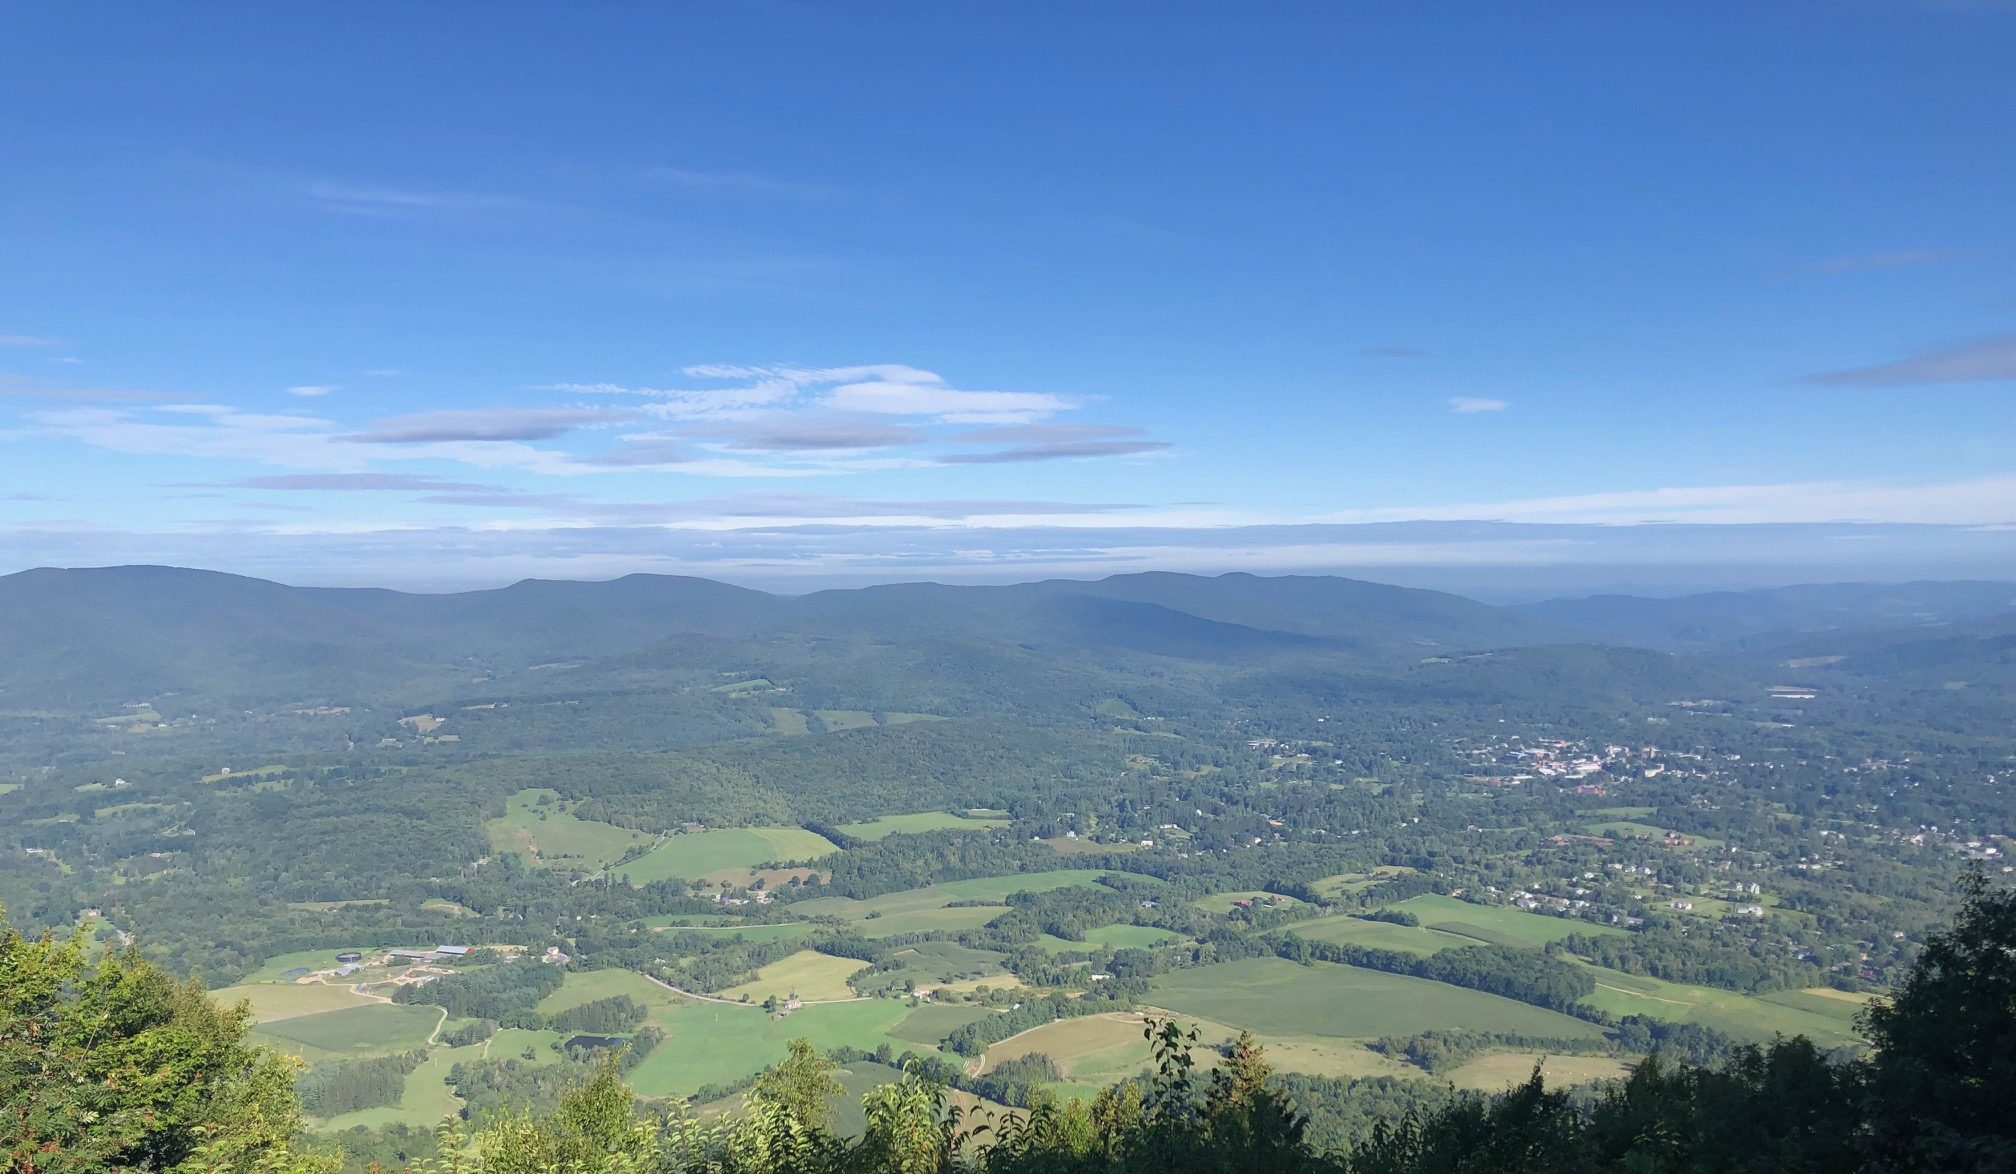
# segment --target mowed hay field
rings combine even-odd
[[[1544,1080],[1549,1087],[1556,1088],[1598,1080],[1619,1078],[1628,1074],[1631,1066],[1625,1061],[1614,1057],[1594,1056],[1556,1056],[1533,1052],[1498,1052],[1480,1056],[1449,1073],[1448,1079],[1458,1087],[1495,1092],[1523,1082],[1530,1077],[1536,1063],[1541,1063]]]
[[[1055,1060],[1077,1092],[1094,1092],[1151,1066],[1151,1049],[1143,1033],[1143,1016],[1135,1013],[1114,1013],[1057,1021],[1017,1035],[988,1048],[985,1060],[987,1067],[1023,1055],[1042,1052]],[[1301,1034],[1282,1035],[1255,1033],[1269,1063],[1278,1070],[1341,1078],[1374,1076],[1419,1077],[1419,1070],[1373,1052],[1356,1042]],[[1198,1030],[1199,1044],[1192,1057],[1201,1069],[1214,1066],[1218,1059],[1217,1047],[1236,1037],[1239,1029],[1224,1024],[1187,1016],[1179,1018],[1180,1025]]]
[[[732,1082],[774,1064],[785,1055],[790,1039],[807,1038],[822,1052],[844,1044],[871,1050],[886,1041],[898,1052],[915,1045],[889,1034],[912,1010],[898,1000],[866,1000],[810,1005],[787,1015],[773,1016],[755,1007],[684,998],[632,971],[610,969],[569,974],[563,987],[540,1002],[538,1010],[549,1014],[613,995],[627,995],[648,1008],[648,1021],[666,1032],[666,1038],[624,1077],[639,1094],[652,1097],[687,1096],[706,1085]],[[492,1057],[516,1054],[493,1043]]]
[[[836,1000],[857,997],[846,981],[849,976],[869,968],[869,964],[856,959],[836,957],[811,950],[802,950],[759,969],[754,980],[713,993],[720,998],[734,999],[745,998],[759,1003],[772,995],[781,1001],[793,996],[807,1000]]]
[[[879,840],[893,834],[912,834],[944,830],[985,830],[1009,825],[1010,821],[1005,819],[980,818],[943,812],[925,812],[883,816],[871,821],[838,825],[838,830],[854,838],[864,840]]]
[[[242,1000],[249,1004],[254,1023],[261,1025],[298,1017],[362,1006],[376,1005],[379,1001],[352,992],[348,987],[327,985],[319,982],[299,983],[268,982],[247,984],[213,991],[210,996],[221,1006],[229,1007]]]
[[[799,827],[723,828],[669,836],[658,848],[617,868],[617,874],[637,886],[674,877],[694,881],[724,876],[734,878],[766,862],[810,859],[834,853],[838,848],[823,837]]]
[[[1268,1034],[1360,1038],[1413,1034],[1437,1028],[1461,1028],[1567,1038],[1601,1038],[1601,1028],[1582,1020],[1501,997],[1418,978],[1327,963],[1301,965],[1276,958],[1254,958],[1177,971],[1155,978],[1150,987],[1155,1002],[1176,1012]]]
[[[1858,1008],[1852,997],[1831,1000],[1813,991],[1778,992],[1779,998],[1746,995],[1721,989],[1678,984],[1594,966],[1587,967],[1598,987],[1585,1003],[1618,1016],[1635,1014],[1675,1022],[1691,1022],[1716,1029],[1745,1042],[1766,1042],[1775,1034],[1806,1035],[1821,1047],[1848,1046],[1862,1042],[1852,1020]]]
[[[1427,894],[1393,904],[1389,908],[1414,914],[1424,926],[1475,939],[1483,943],[1520,947],[1539,947],[1577,933],[1593,935],[1622,935],[1627,930],[1583,920],[1554,917],[1507,906],[1484,906],[1437,894]]]
[[[390,1124],[400,1124],[429,1129],[461,1111],[463,1103],[447,1082],[449,1072],[457,1063],[482,1059],[486,1049],[481,1043],[458,1048],[436,1048],[407,1076],[400,1101],[392,1105],[359,1110],[329,1118],[308,1118],[314,1127],[326,1131],[344,1130],[360,1126],[372,1128]]]
[[[604,823],[580,820],[569,812],[553,790],[526,789],[508,798],[505,815],[484,825],[494,850],[500,854],[515,853],[543,865],[571,867],[592,870],[607,866],[632,849],[652,841],[652,835]]]
[[[313,1064],[330,1060],[362,1058],[424,1048],[443,1015],[438,1007],[384,1003],[370,1004],[287,1018],[256,1025],[252,1033],[256,1041],[297,1056]]]
[[[980,927],[1007,910],[1007,906],[994,904],[948,908],[953,901],[1000,901],[1017,891],[1043,892],[1069,886],[1094,884],[1107,873],[1099,870],[1061,869],[948,882],[861,900],[844,897],[821,897],[793,904],[793,911],[812,916],[836,916],[851,923],[849,928],[865,937],[874,938],[914,932],[955,931]]]
[[[927,1003],[915,1008],[889,1032],[898,1039],[936,1048],[952,1031],[997,1013],[986,1008],[955,1004]]]
[[[1399,951],[1420,955],[1430,954],[1444,949],[1479,945],[1477,939],[1422,926],[1413,927],[1346,916],[1335,916],[1290,924],[1287,929],[1292,935],[1316,941]]]

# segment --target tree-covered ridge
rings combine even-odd
[[[830,1118],[834,1065],[802,1041],[748,1089],[741,1112],[709,1120],[637,1101],[610,1060],[546,1114],[500,1111],[471,1132],[449,1131],[434,1157],[413,1160],[410,1169],[470,1173],[648,1171],[733,1174],[1037,1174],[1277,1170],[1372,1174],[1572,1174],[1719,1171],[2001,1171],[2016,1163],[2016,1119],[2007,1110],[2016,1079],[2016,891],[1994,890],[1975,876],[1955,925],[1933,936],[1892,1000],[1866,1016],[1873,1051],[1865,1058],[1832,1059],[1801,1038],[1741,1049],[1717,1068],[1646,1059],[1627,1079],[1591,1097],[1571,1097],[1534,1078],[1499,1098],[1461,1097],[1437,1110],[1380,1122],[1366,1139],[1342,1151],[1321,1152],[1307,1140],[1308,1119],[1248,1035],[1229,1045],[1208,1074],[1197,1069],[1192,1035],[1171,1021],[1149,1023],[1156,1067],[1146,1080],[1115,1086],[1090,1101],[1035,1097],[1027,1111],[989,1116],[952,1103],[947,1085],[916,1069],[864,1097],[865,1129],[853,1140],[835,1135]],[[308,1174],[333,1168],[334,1159],[295,1146],[298,1114],[287,1065],[244,1043],[245,1022],[131,953],[87,961],[82,937],[27,939],[8,929],[0,942],[0,1100],[12,1168],[20,1173],[118,1168]]]

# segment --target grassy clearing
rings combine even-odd
[[[546,996],[536,1007],[542,1014],[553,1015],[599,999],[625,995],[647,1006],[681,1001],[664,988],[637,972],[615,968],[587,971],[570,971],[559,989]]]
[[[1341,873],[1319,879],[1311,886],[1323,897],[1333,899],[1343,894],[1359,892],[1392,877],[1416,872],[1417,870],[1402,866],[1378,866],[1364,872]]]
[[[1059,856],[1070,856],[1104,854],[1138,850],[1138,845],[1131,843],[1103,843],[1081,838],[1059,836],[1045,839],[1041,841]]]
[[[838,849],[830,841],[801,827],[770,827],[726,828],[671,835],[654,850],[614,870],[635,886],[674,877],[690,880],[708,879],[720,873],[744,877],[749,869],[773,861],[799,860],[828,855]]]
[[[966,1005],[926,1003],[915,1008],[889,1032],[895,1039],[935,1047],[952,1031],[996,1013],[988,1009]]]
[[[360,1126],[374,1128],[390,1124],[402,1124],[428,1129],[459,1113],[463,1103],[447,1083],[449,1071],[455,1064],[482,1058],[485,1048],[480,1044],[456,1048],[434,1048],[423,1062],[407,1075],[402,1096],[396,1104],[361,1110],[326,1119],[309,1119],[317,1129],[336,1131]]]
[[[891,726],[923,722],[950,720],[943,716],[935,714],[911,712],[883,712],[882,717],[882,724]]]
[[[629,851],[653,840],[649,834],[577,818],[560,802],[556,791],[535,788],[521,791],[508,798],[506,814],[484,825],[494,850],[500,854],[515,853],[542,865],[557,865],[592,870],[607,866]]]
[[[912,834],[944,830],[968,830],[981,831],[996,827],[1007,826],[1010,821],[1003,819],[980,819],[943,812],[924,812],[884,816],[871,821],[839,825],[839,830],[849,836],[863,840],[879,840],[893,834]]]
[[[1684,846],[1683,850],[1694,851],[1717,849],[1725,845],[1725,841],[1717,839],[1678,832],[1654,825],[1630,820],[1612,820],[1587,824],[1584,829],[1588,835],[1603,836],[1610,832],[1619,838],[1643,837],[1658,843],[1668,834],[1681,836],[1693,840],[1693,844]]]
[[[1589,970],[1599,987],[1585,1002],[1615,1015],[1637,1014],[1668,1021],[1700,1023],[1747,1042],[1766,1042],[1775,1034],[1806,1035],[1821,1047],[1848,1046],[1861,1042],[1852,1024],[1852,1013],[1845,1016],[1829,1007],[1826,1013],[1804,1004],[1817,997],[1810,991],[1777,993],[1809,996],[1806,1000],[1777,1000],[1713,988],[1683,985],[1592,966]]]
[[[1821,1015],[1852,1025],[1855,1020],[1878,996],[1868,994],[1842,991],[1822,987],[1772,992],[1756,997],[1762,1001]]]
[[[1419,955],[1431,954],[1443,949],[1478,945],[1477,939],[1422,926],[1412,927],[1347,916],[1336,916],[1309,921],[1295,922],[1287,928],[1291,934],[1317,941],[1399,951]]]
[[[1577,933],[1618,935],[1627,932],[1619,928],[1581,920],[1554,917],[1505,906],[1480,905],[1437,894],[1427,894],[1396,903],[1388,908],[1412,913],[1427,927],[1472,938],[1485,943],[1525,947],[1538,947]]]
[[[242,985],[214,991],[211,996],[222,1006],[230,1006],[241,1000],[249,1003],[255,1024],[266,1025],[298,1017],[375,1004],[374,1000],[355,994],[347,987],[332,986],[321,983],[288,983],[266,982]]]
[[[877,724],[874,716],[871,712],[830,709],[817,709],[813,711],[829,733],[873,726]]]
[[[710,692],[730,695],[758,691],[768,691],[777,687],[767,678],[755,678],[711,686]]]
[[[809,950],[801,950],[759,970],[754,980],[715,993],[718,997],[732,999],[744,998],[759,1003],[771,995],[781,1000],[791,997],[813,1000],[847,999],[856,995],[846,980],[869,966],[858,959],[841,958]]]
[[[909,988],[935,989],[964,979],[997,980],[1007,973],[1001,963],[1005,955],[995,951],[973,949],[949,942],[925,942],[895,950],[890,960],[903,964],[900,970],[879,972],[873,976],[873,987],[879,989],[900,980]]]
[[[440,1019],[440,1009],[426,1006],[372,1003],[262,1024],[252,1034],[255,1039],[312,1063],[381,1055],[423,1048]]]
[[[1501,997],[1421,979],[1327,963],[1304,966],[1276,958],[1256,958],[1181,970],[1156,978],[1150,987],[1156,1002],[1175,1011],[1263,1033],[1280,1035],[1362,1038],[1412,1034],[1438,1028],[1462,1028],[1570,1038],[1601,1038],[1601,1029],[1585,1021]]]
[[[321,912],[327,912],[350,907],[359,907],[382,906],[390,903],[388,899],[355,899],[309,902],[289,902],[287,907],[291,909]]]
[[[1557,1088],[1598,1080],[1619,1078],[1629,1074],[1629,1065],[1621,1059],[1601,1056],[1550,1056],[1535,1052],[1493,1052],[1471,1061],[1449,1074],[1449,1080],[1460,1088],[1497,1092],[1529,1079],[1536,1063],[1543,1063],[1542,1072],[1548,1087]]]
[[[756,1008],[681,1000],[654,1000],[651,1018],[669,1036],[625,1077],[639,1093],[649,1096],[687,1096],[705,1084],[730,1082],[770,1066],[784,1056],[789,1039],[806,1038],[821,1052],[843,1044],[872,1049],[886,1041],[899,1052],[910,1044],[888,1034],[911,1010],[897,1000],[873,1000],[809,1006],[786,1016],[772,1017]]]
[[[772,706],[770,711],[774,730],[778,733],[788,735],[802,735],[811,733],[805,713],[796,709]]]
[[[1654,815],[1658,808],[1650,806],[1616,806],[1591,809],[1583,813],[1591,817],[1607,820],[1637,820]]]
[[[795,911],[812,916],[836,916],[851,923],[849,928],[870,938],[913,932],[953,931],[980,927],[1007,910],[1005,904],[946,908],[953,901],[1000,901],[1017,891],[1041,892],[1074,885],[1094,884],[1106,871],[1064,869],[949,882],[888,894],[865,900],[837,897],[817,898],[793,905]]]
[[[288,773],[287,768],[280,764],[269,764],[258,768],[246,769],[225,769],[201,777],[201,783],[213,784],[251,779],[255,780],[277,778]]]

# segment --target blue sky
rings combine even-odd
[[[16,6],[0,29],[0,567],[177,562],[307,582],[445,587],[655,570],[786,586],[911,577],[1001,579],[1142,569],[1334,571],[1479,589],[2016,574],[2016,6],[1988,0],[1787,0],[1653,5],[725,4],[698,6]]]

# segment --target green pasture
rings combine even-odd
[[[354,1059],[423,1048],[441,1019],[440,1009],[432,1006],[373,1003],[262,1023],[251,1033],[255,1040],[315,1063],[333,1059]]]
[[[1598,989],[1584,1002],[1617,1016],[1635,1014],[1668,1021],[1698,1023],[1747,1042],[1766,1042],[1775,1035],[1805,1035],[1821,1047],[1852,1046],[1862,1042],[1852,1023],[1853,1004],[1844,1002],[1842,1011],[1814,1009],[1813,1000],[1826,997],[1809,992],[1776,992],[1777,996],[1751,996],[1721,989],[1680,984],[1593,966],[1587,967]]]
[[[850,976],[868,968],[868,964],[858,959],[837,957],[812,950],[802,950],[759,969],[755,979],[714,993],[717,997],[731,999],[745,998],[757,1004],[773,996],[781,1001],[793,996],[807,1000],[836,1000],[853,998],[857,994],[847,982]]]
[[[1443,949],[1478,945],[1478,939],[1423,926],[1413,927],[1341,915],[1294,923],[1288,927],[1288,933],[1315,941],[1397,951],[1420,955],[1430,954]]]
[[[1261,1033],[1356,1038],[1408,1035],[1439,1028],[1457,1028],[1571,1038],[1601,1038],[1601,1028],[1582,1020],[1497,996],[1413,977],[1326,963],[1302,965],[1271,957],[1234,961],[1175,971],[1152,980],[1151,999],[1174,1011]]]
[[[1010,821],[1003,819],[980,819],[943,812],[922,812],[883,816],[874,820],[838,825],[838,830],[854,838],[864,840],[879,840],[893,834],[912,834],[945,830],[969,830],[980,831],[1007,825]]]
[[[837,851],[837,847],[823,837],[799,827],[771,826],[763,827],[723,828],[671,835],[650,852],[613,870],[635,886],[675,877],[691,881],[708,879],[718,874],[739,874],[767,862],[817,858]]]
[[[541,864],[563,866],[592,871],[611,864],[633,848],[650,843],[653,837],[646,833],[577,818],[558,801],[557,791],[534,788],[519,791],[507,800],[505,815],[487,822],[485,828],[495,852],[518,854]]]
[[[997,1013],[988,1009],[970,1005],[925,1003],[918,1006],[889,1031],[890,1035],[900,1040],[936,1048],[952,1031]]]
[[[1544,915],[1509,906],[1481,905],[1438,894],[1425,894],[1392,905],[1387,908],[1413,913],[1425,927],[1475,939],[1483,943],[1521,947],[1539,947],[1577,933],[1595,935],[1620,935],[1628,931],[1594,922]]]

